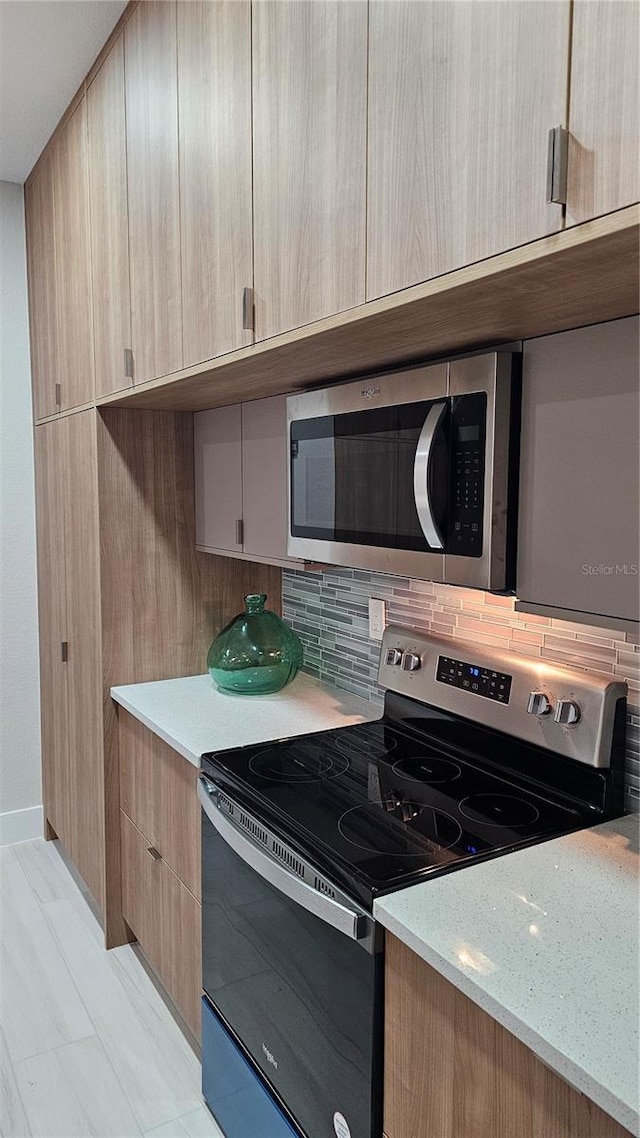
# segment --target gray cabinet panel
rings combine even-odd
[[[242,405],[244,553],[281,559],[287,557],[286,410],[286,396],[277,396],[272,398],[249,402]]]
[[[195,509],[196,515],[196,546],[242,552],[242,542],[237,523],[242,519],[242,463],[241,404],[194,414]]]
[[[517,592],[520,601],[627,619],[638,619],[639,582],[638,573],[639,524],[638,519],[639,455],[639,319],[634,317],[529,341],[524,344],[522,444]]]

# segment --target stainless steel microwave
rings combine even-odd
[[[289,520],[288,555],[316,561],[492,590],[509,590],[514,584],[519,422],[519,354],[503,350],[381,374],[287,398],[287,425],[290,450],[288,500]]]

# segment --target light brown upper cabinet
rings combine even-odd
[[[86,102],[83,98],[55,140],[53,147],[53,197],[54,203],[55,283],[57,322],[58,375],[61,386],[61,410],[92,402],[95,394],[94,373],[93,320],[90,256],[90,222],[89,205]]]
[[[297,0],[293,3],[259,0],[253,4],[254,256],[256,303],[256,336],[259,340],[364,302],[366,177],[367,4],[359,0]]]
[[[638,79],[638,43],[640,39],[640,5],[635,0],[613,3],[609,0],[574,0],[572,33],[569,159],[568,164],[567,223],[572,225],[634,203],[640,197],[640,166],[638,162],[638,139],[640,135],[640,99]]]
[[[253,287],[251,147],[251,0],[226,0],[203,2],[178,3],[178,78],[184,367],[253,342],[253,332],[243,326],[243,289]]]
[[[132,384],[130,353],[131,347],[126,146],[124,82],[124,42],[120,34],[87,92],[91,225],[91,243],[96,386],[96,396],[102,396],[122,389]]]
[[[168,0],[146,0],[138,5],[125,28],[125,90],[130,253],[131,314],[134,379],[140,382],[179,370],[182,365],[182,307],[181,284],[177,85],[177,4]]]
[[[548,130],[564,122],[566,110],[570,6],[568,0],[485,0],[458,0],[454,3],[422,3],[411,0],[370,0],[367,299],[387,294],[548,234],[562,227],[562,206],[546,202]]]
[[[31,365],[34,415],[36,419],[55,414],[58,409],[57,324],[55,284],[55,257],[53,223],[54,216],[52,156],[50,151],[44,155],[32,180],[25,186],[25,202]]]

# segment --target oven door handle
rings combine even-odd
[[[433,516],[429,491],[432,458],[435,436],[447,410],[448,402],[433,403],[427,415],[418,441],[414,463],[414,493],[416,509],[421,527],[430,547],[435,550],[444,550],[444,538]]]
[[[321,893],[296,876],[258,847],[256,843],[239,829],[220,809],[217,803],[218,788],[203,775],[198,778],[197,794],[206,816],[220,836],[241,859],[272,886],[291,900],[326,923],[355,941],[370,940],[374,920],[366,914],[353,910]]]

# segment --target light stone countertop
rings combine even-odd
[[[381,712],[376,704],[321,682],[301,671],[292,682],[279,692],[269,695],[242,696],[219,691],[208,674],[182,678],[114,687],[110,690],[112,698],[190,762],[199,767],[202,752],[228,749],[265,741],[324,730],[379,718]]]
[[[640,906],[638,883],[639,816],[630,816],[511,853],[403,890],[376,901],[373,913],[385,927],[530,1048],[542,1060],[634,1134],[639,1135],[639,970],[638,949]]]

